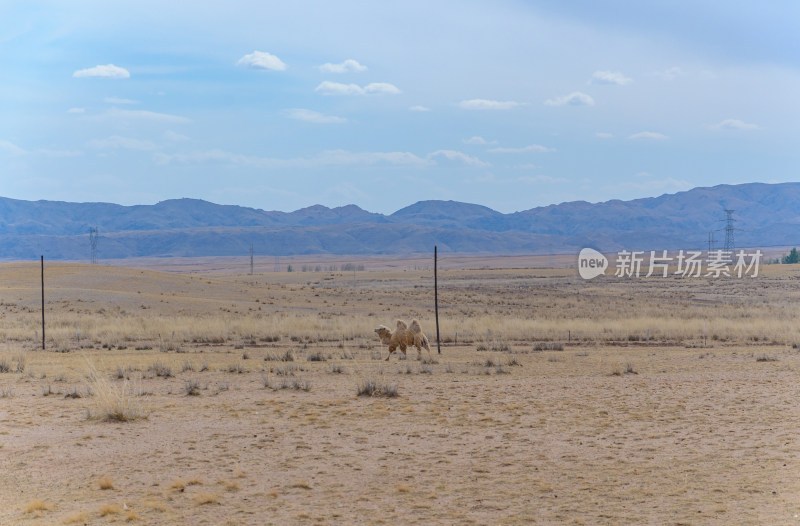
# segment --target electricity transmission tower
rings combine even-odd
[[[253,275],[254,271],[254,253],[253,244],[251,244],[250,247],[250,275]]]
[[[734,233],[735,231],[733,214],[734,210],[728,209],[724,209],[725,213],[727,214],[726,221],[725,234],[724,251],[729,252],[732,254],[735,248],[735,244]]]
[[[97,264],[97,254],[98,232],[98,227],[90,227],[89,231],[89,235],[91,251],[91,264]]]

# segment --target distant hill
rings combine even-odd
[[[601,250],[705,248],[711,230],[720,244],[724,238],[724,209],[735,209],[737,246],[800,245],[800,183],[752,184],[724,185],[629,201],[614,200],[598,203],[575,201],[504,214],[481,205],[448,201],[420,201],[388,215],[369,212],[354,205],[333,208],[317,205],[292,212],[268,211],[232,205],[220,205],[197,199],[172,199],[152,205],[125,206],[107,203],[35,202],[0,198],[0,259],[36,259],[41,253],[50,259],[89,259],[88,228],[99,227],[98,255],[102,259],[151,256],[204,256],[248,254],[251,243],[258,255],[333,254],[401,254],[429,252],[435,243],[442,252],[483,253],[543,253],[574,252],[587,245]]]

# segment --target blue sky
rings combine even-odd
[[[31,200],[102,201],[140,205],[183,196],[285,212],[314,204],[337,206],[353,203],[371,211],[389,213],[422,199],[449,199],[482,204],[506,213],[571,200],[631,199],[724,183],[795,181],[800,163],[800,4],[795,2],[693,1],[498,1],[170,2],[142,1],[8,2],[0,3],[0,196]]]

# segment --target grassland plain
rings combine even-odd
[[[445,270],[439,274],[442,354],[384,362],[386,352],[371,330],[378,325],[417,316],[430,337],[434,334],[431,272],[393,269],[365,272],[186,273],[75,264],[51,264],[46,267],[47,351],[40,350],[39,272],[36,264],[0,265],[0,524],[104,524],[111,521],[150,524],[528,524],[788,524],[800,522],[800,442],[796,433],[800,412],[796,399],[800,368],[797,266],[766,266],[756,279],[601,279],[585,282],[568,269]],[[365,383],[386,387],[384,396],[357,396]]]

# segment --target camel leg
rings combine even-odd
[[[395,347],[390,346],[389,349],[389,353],[386,359],[387,363],[388,362],[390,358],[392,353],[394,352],[395,348]]]

